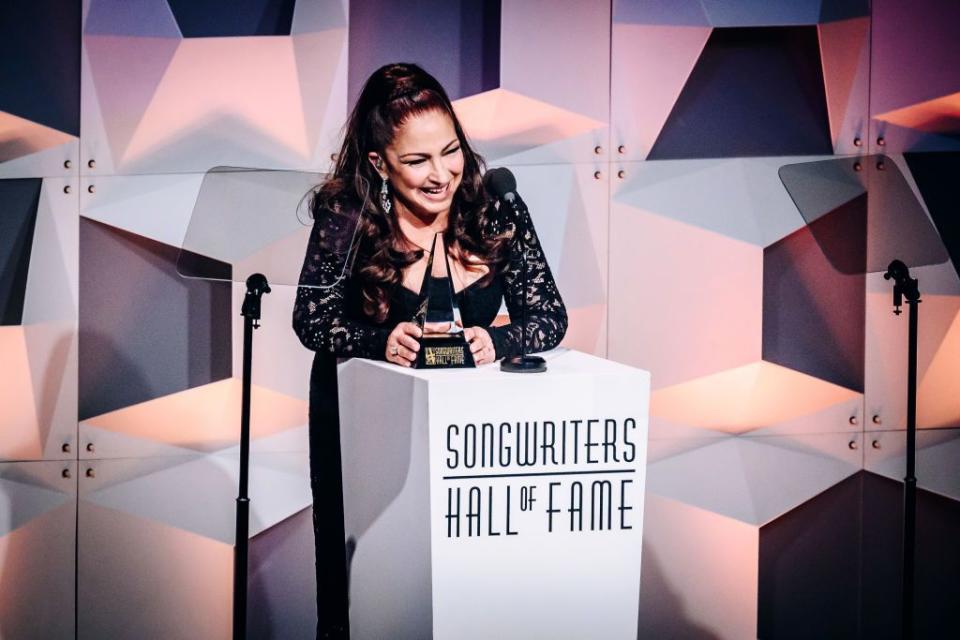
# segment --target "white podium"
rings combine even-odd
[[[346,535],[356,541],[350,584],[351,636],[357,639],[599,639],[636,638],[640,575],[649,391],[649,373],[578,352],[559,349],[545,354],[549,371],[539,374],[501,373],[498,363],[473,369],[419,371],[366,360],[352,360],[340,365],[339,379]]]

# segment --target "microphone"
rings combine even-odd
[[[507,204],[513,211],[521,224],[525,221],[524,215],[529,213],[526,205],[517,192],[517,186],[515,177],[509,169],[500,167],[488,170],[483,177],[483,183],[488,193],[492,194],[496,199]]]
[[[499,199],[505,200],[511,202],[518,197],[516,193],[516,180],[511,171],[501,167],[488,170],[483,177],[483,184],[487,191]]]
[[[521,321],[522,325],[521,342],[521,355],[505,357],[501,360],[501,370],[506,372],[525,373],[542,372],[546,370],[546,362],[542,357],[526,355],[527,319],[527,248],[524,241],[528,230],[524,228],[529,215],[526,205],[517,192],[516,180],[510,170],[501,167],[488,170],[483,177],[483,184],[488,192],[512,209],[517,219],[516,230],[521,256],[523,257],[521,286],[523,291]]]

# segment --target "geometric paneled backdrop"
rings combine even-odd
[[[420,63],[445,85],[471,139],[491,166],[508,165],[517,176],[571,316],[566,346],[646,369],[653,373],[639,637],[896,637],[899,624],[900,485],[904,464],[906,318],[892,315],[890,285],[870,266],[892,249],[914,257],[920,286],[917,633],[927,638],[960,636],[952,605],[958,597],[960,506],[960,229],[954,183],[960,167],[960,45],[954,33],[960,7],[946,0],[778,0],[769,2],[702,0],[468,0],[448,1],[248,0],[226,3],[173,0],[14,1],[0,28],[0,637],[216,638],[229,636],[241,333],[239,285],[181,278],[176,261],[208,170],[220,166],[326,172],[345,119],[365,78],[380,65],[399,60]],[[310,356],[288,327],[295,289],[278,283],[265,300],[254,352],[250,623],[254,637],[313,638],[315,594],[306,426]],[[846,179],[824,187],[823,167],[842,167]],[[803,192],[830,204],[812,214]],[[908,213],[917,225],[896,233]]]

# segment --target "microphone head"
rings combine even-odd
[[[486,190],[497,198],[506,199],[509,193],[511,195],[516,192],[516,180],[511,171],[502,167],[487,170],[483,178],[483,182]]]

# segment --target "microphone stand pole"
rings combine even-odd
[[[272,292],[264,274],[256,273],[247,278],[246,284],[247,289],[241,311],[244,318],[240,452],[239,493],[236,502],[236,530],[234,552],[233,621],[233,640],[245,640],[246,634],[249,516],[248,476],[250,445],[250,424],[252,349],[253,330],[259,327],[262,294]]]
[[[904,481],[903,562],[902,571],[902,637],[907,640],[913,638],[914,628],[915,539],[916,527],[916,411],[917,377],[918,305],[921,301],[917,278],[911,278],[907,267],[902,261],[893,260],[884,274],[884,279],[894,279],[893,300],[895,314],[900,315],[904,296],[909,307],[907,421],[906,474]]]
[[[526,238],[528,230],[526,225],[525,206],[516,194],[510,192],[505,199],[514,212],[518,222],[516,228],[519,235],[519,245],[523,261],[521,275],[521,283],[523,292],[521,320],[522,324],[521,345],[521,355],[517,356],[504,357],[501,361],[501,370],[506,372],[527,373],[542,372],[546,370],[546,362],[542,357],[526,355],[528,324],[527,320],[528,294],[527,284],[528,260]]]

